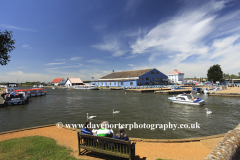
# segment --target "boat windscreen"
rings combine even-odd
[[[187,96],[189,100],[193,99],[194,98],[190,95],[187,95]]]

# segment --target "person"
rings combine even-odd
[[[8,94],[4,91],[1,95],[1,98],[2,96],[5,101],[5,95]]]
[[[10,98],[16,97],[15,96],[15,91],[12,91],[10,94]]]
[[[86,122],[84,126],[85,127],[81,129],[81,134],[86,134],[93,135],[92,131],[90,131],[88,127],[89,123],[90,122]]]
[[[129,141],[129,139],[127,135],[125,133],[125,129],[122,127],[120,127],[117,134],[112,137],[113,138],[115,138],[121,140]]]
[[[109,124],[108,121],[105,121],[101,123],[101,129],[98,130],[97,135],[98,136],[112,137],[113,135],[113,131],[109,130],[108,127]]]

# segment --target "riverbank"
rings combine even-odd
[[[136,142],[136,159],[147,159],[151,160],[160,158],[164,159],[185,160],[200,160],[204,159],[219,142],[223,138],[224,134],[221,135],[211,136],[208,137],[192,138],[191,137],[192,141],[185,141],[188,139],[180,139],[176,140],[168,141],[170,143],[166,143],[166,141],[150,141],[145,139],[133,138],[129,139]],[[71,156],[72,155],[79,159],[88,159],[93,160],[106,159],[107,156],[100,155],[96,153],[91,153],[89,152],[84,155],[79,156],[78,154],[77,131],[73,129],[69,129],[63,128],[59,129],[54,125],[50,125],[46,126],[43,126],[24,129],[7,132],[0,133],[0,141],[16,138],[24,137],[29,136],[35,136],[37,135],[42,136],[49,137],[57,141],[57,144],[63,146],[70,147],[72,150]]]

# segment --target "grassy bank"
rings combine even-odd
[[[8,160],[13,159],[61,159],[72,160],[76,160],[76,158],[72,156],[69,156],[71,151],[71,150],[67,148],[62,146],[57,146],[56,141],[50,138],[39,136],[32,136],[30,137],[26,137],[14,139],[12,139],[0,142],[0,159]]]

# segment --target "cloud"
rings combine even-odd
[[[82,57],[74,57],[70,58],[70,60],[74,61],[82,59]]]
[[[66,66],[62,67],[48,68],[44,70],[53,70],[62,69],[71,68],[75,68],[83,65],[81,64],[77,64],[79,65],[71,66]]]
[[[94,59],[86,61],[90,63],[100,64],[104,64],[105,62],[105,61],[97,59]]]
[[[96,48],[100,50],[112,52],[112,54],[114,57],[118,57],[123,55],[127,52],[122,49],[121,48],[120,50],[121,46],[116,37],[112,36],[109,36],[104,38],[104,43],[96,44],[97,45],[93,45],[90,47]]]
[[[22,45],[22,48],[29,49],[33,48],[31,47],[27,44],[23,44],[25,45]]]
[[[49,63],[44,65],[54,65],[65,64],[67,62],[62,62],[60,63]]]
[[[1,27],[9,29],[13,29],[17,30],[26,31],[36,32],[38,31],[34,29],[24,28],[14,26],[5,24],[0,24],[0,28]]]
[[[127,64],[132,67],[133,66],[135,65],[133,64]]]

